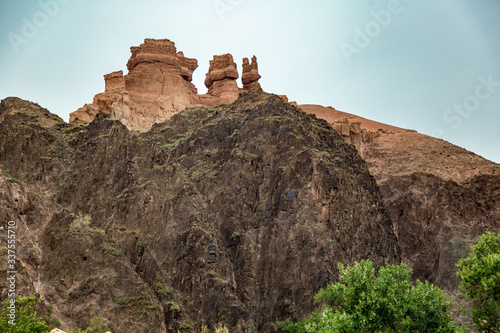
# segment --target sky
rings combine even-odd
[[[444,139],[500,164],[500,140],[497,132],[500,124],[500,1],[496,0],[261,0],[192,0],[180,1],[158,0],[0,0],[0,100],[14,95],[37,103],[68,121],[70,113],[87,103],[91,103],[94,95],[104,91],[103,75],[118,70],[127,73],[126,64],[130,54],[130,47],[140,45],[145,38],[169,38],[187,56],[198,60],[199,67],[194,73],[193,82],[201,93],[205,93],[204,79],[213,55],[232,53],[241,73],[241,58],[257,55],[262,88],[269,93],[284,94],[300,104],[319,104],[399,127],[406,128]]]

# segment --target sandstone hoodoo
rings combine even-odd
[[[70,122],[91,122],[99,112],[109,115],[113,119],[119,120],[128,127],[132,129],[149,129],[154,124],[168,119],[173,115],[189,107],[196,106],[213,106],[225,103],[233,103],[238,97],[239,93],[261,88],[258,82],[260,78],[255,55],[250,64],[247,58],[243,59],[243,71],[242,76],[243,88],[238,87],[236,80],[239,76],[236,64],[231,54],[217,55],[210,62],[210,67],[206,77],[205,84],[208,89],[207,94],[198,94],[196,88],[192,82],[193,72],[198,66],[198,60],[184,56],[183,52],[177,50],[174,43],[167,39],[145,39],[144,43],[137,47],[131,47],[131,56],[127,64],[128,74],[124,76],[122,70],[104,75],[105,85],[105,92],[98,94],[94,97],[93,103],[88,104],[70,114]]]
[[[243,59],[243,65],[242,80],[244,90],[260,89],[261,87],[258,81],[261,77],[258,71],[258,66],[257,59],[254,55],[249,63],[248,57]]]
[[[214,59],[210,61],[210,65],[208,73],[206,74],[205,85],[208,89],[207,95],[201,97],[201,104],[208,106],[214,106],[223,103],[232,103],[237,99],[240,91],[235,80],[239,77],[236,64],[231,54],[226,54],[219,56],[214,56]]]

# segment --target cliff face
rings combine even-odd
[[[173,115],[189,107],[196,106],[213,106],[225,103],[229,104],[236,101],[240,92],[249,91],[260,87],[257,61],[254,55],[250,65],[247,58],[243,59],[243,89],[237,86],[236,80],[239,76],[236,65],[231,54],[216,56],[210,62],[210,68],[205,81],[208,90],[207,94],[199,95],[195,86],[191,83],[194,70],[199,66],[196,59],[184,57],[184,53],[176,50],[175,43],[167,39],[145,39],[144,43],[137,47],[131,47],[131,56],[127,64],[128,74],[124,76],[122,71],[115,72],[105,75],[105,92],[98,94],[94,97],[93,103],[87,104],[70,115],[70,122],[91,122],[99,112],[109,115],[113,119],[119,120],[130,129],[150,129],[152,125],[168,119]]]
[[[485,230],[500,231],[500,166],[473,153],[442,140],[430,137],[413,131],[383,124],[333,109],[316,105],[299,105],[303,110],[328,121],[344,140],[355,145],[380,187],[384,204],[391,216],[402,253],[402,260],[414,269],[414,277],[423,280],[428,280],[449,291],[456,291],[458,284],[455,263],[468,254],[469,247]]]
[[[298,318],[313,310],[313,293],[338,278],[337,265],[369,258],[377,265],[400,262],[400,252],[389,215],[384,209],[376,182],[354,148],[348,144],[325,122],[305,113],[276,96],[254,90],[242,95],[235,103],[212,108],[198,107],[184,110],[142,134],[131,132],[121,123],[100,115],[87,125],[66,124],[38,106],[15,98],[4,100],[0,105],[0,162],[5,175],[0,178],[0,217],[18,222],[19,289],[37,293],[54,306],[55,313],[63,322],[63,328],[85,327],[94,315],[103,315],[112,322],[112,332],[175,332],[183,322],[198,331],[203,324],[212,327],[219,322],[244,332],[273,332],[271,323],[291,317]],[[121,90],[121,82],[111,85]]]

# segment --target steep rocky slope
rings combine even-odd
[[[354,144],[380,186],[384,204],[390,213],[402,252],[402,261],[408,264],[414,269],[415,277],[422,280],[426,279],[450,291],[455,291],[458,283],[455,273],[455,263],[461,258],[467,255],[470,246],[484,230],[500,231],[500,165],[487,160],[469,151],[442,140],[424,135],[411,130],[403,129],[373,121],[328,107],[313,105],[299,105],[303,110],[328,121],[346,141]]]
[[[197,331],[203,325],[223,323],[240,332],[271,332],[275,321],[303,316],[313,309],[313,293],[338,277],[337,264],[369,258],[377,265],[400,262],[400,251],[389,214],[384,209],[378,186],[355,149],[344,141],[325,121],[305,113],[276,96],[255,91],[243,94],[234,104],[186,109],[144,133],[130,131],[124,125],[101,114],[88,125],[66,124],[41,107],[16,98],[8,98],[0,103],[0,160],[3,175],[0,179],[0,219],[17,221],[19,293],[37,293],[54,307],[65,328],[86,327],[93,316],[103,315],[110,320],[113,332],[176,332],[181,324],[188,324]],[[5,285],[1,285],[3,300],[6,296]]]

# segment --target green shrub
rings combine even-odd
[[[52,318],[52,323],[53,327],[57,327],[57,328],[61,326],[61,322],[59,318],[55,317]]]
[[[178,332],[186,332],[191,331],[191,325],[187,323],[184,323],[180,325],[178,329]]]
[[[52,115],[52,119],[58,122],[63,123],[64,123],[64,120],[57,115]]]
[[[9,306],[11,305],[10,300],[8,300],[4,303],[2,312],[0,314],[0,332],[5,333],[43,333],[48,332],[51,330],[50,326],[46,323],[42,316],[38,314],[40,312],[40,307],[42,300],[41,298],[37,299],[33,295],[27,297],[17,296],[15,300],[15,321],[13,325],[8,316],[10,312]]]
[[[139,313],[144,314],[150,311],[159,311],[160,308],[158,304],[154,302],[149,294],[146,290],[143,290],[140,295],[116,299],[115,302],[120,305],[120,307],[124,308],[129,307],[138,307]]]
[[[90,321],[89,325],[86,330],[86,333],[104,333],[108,331],[109,331],[109,324],[106,319],[105,319],[101,316],[94,316]]]
[[[496,234],[488,231],[480,237],[477,244],[472,247],[472,251],[467,258],[461,259],[456,265],[458,269],[457,273],[460,289],[463,296],[472,302],[471,316],[474,324],[480,331],[491,332],[500,332],[500,233]]]
[[[230,237],[231,240],[234,240],[240,237],[241,237],[241,233],[236,231],[234,231]]]
[[[173,295],[174,289],[172,288],[165,288],[164,282],[162,278],[157,276],[155,279],[156,281],[154,288],[154,291],[160,296],[164,297],[168,295]]]
[[[9,176],[8,181],[19,184],[19,185],[22,184],[22,181],[19,180],[15,178],[11,177],[10,178]]]
[[[410,283],[411,271],[406,265],[391,265],[381,268],[377,277],[371,261],[363,261],[351,267],[344,268],[343,264],[339,264],[340,282],[330,285],[316,294],[315,301],[324,304],[321,308],[296,324],[288,320],[280,326],[282,332],[398,332],[457,332],[457,327],[451,320],[451,316],[449,312],[449,302],[444,291],[426,282],[417,281],[416,286]]]
[[[78,231],[90,228],[91,218],[91,216],[87,214],[82,214],[82,212],[78,212],[80,213],[75,217],[73,221],[70,225],[70,231],[75,232],[73,231]]]
[[[169,307],[169,311],[174,311],[179,312],[180,310],[180,306],[177,304],[173,302],[167,302],[167,306]]]
[[[114,256],[118,257],[121,256],[121,252],[116,248],[111,246],[105,246],[102,248],[102,252],[108,255]]]

